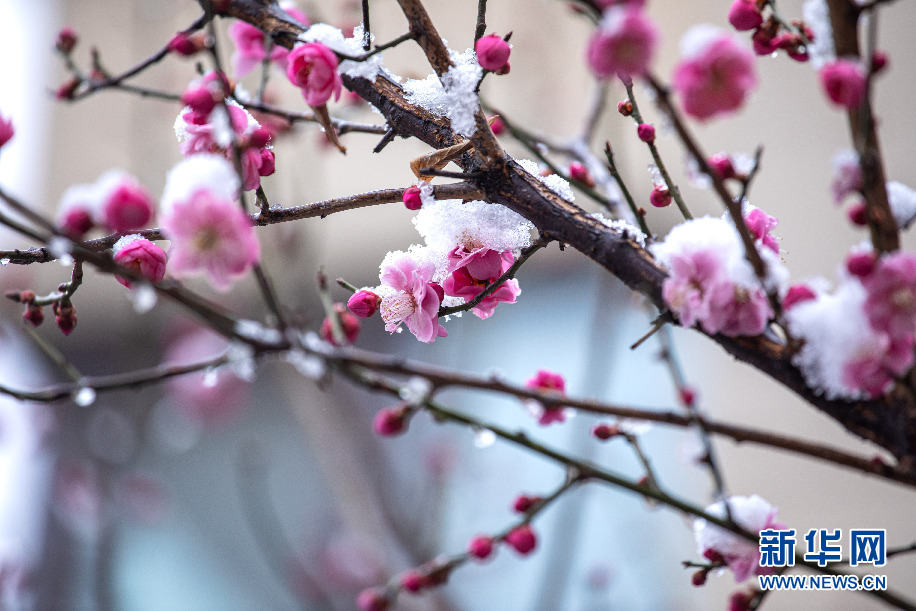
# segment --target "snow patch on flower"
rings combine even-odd
[[[916,191],[901,183],[896,181],[888,181],[886,185],[887,194],[891,211],[898,225],[902,229],[907,229],[913,222],[916,217]]]
[[[416,229],[424,239],[430,250],[436,253],[435,257],[437,261],[458,245],[464,246],[467,251],[483,248],[487,248],[499,252],[511,251],[516,252],[530,244],[533,225],[523,217],[503,206],[478,200],[464,203],[459,200],[442,200],[423,207],[413,220]]]
[[[168,174],[160,208],[163,214],[168,213],[174,204],[179,201],[186,201],[193,193],[202,188],[206,188],[214,195],[224,199],[235,200],[240,186],[238,175],[224,157],[214,154],[197,154],[189,157],[174,167]]]

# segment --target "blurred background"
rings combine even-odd
[[[168,610],[353,609],[356,593],[440,554],[463,551],[472,536],[499,531],[515,519],[510,507],[517,494],[547,494],[563,481],[563,470],[525,452],[420,414],[402,437],[380,440],[371,431],[372,416],[390,401],[337,380],[323,389],[286,363],[272,360],[259,367],[253,381],[220,370],[169,384],[102,394],[90,405],[62,402],[47,406],[0,400],[0,580],[3,608]],[[172,129],[179,105],[107,90],[74,105],[54,101],[53,92],[68,76],[52,50],[58,29],[71,24],[81,37],[73,57],[85,67],[94,46],[108,70],[119,72],[151,54],[200,15],[193,0],[108,1],[102,0],[0,0],[0,112],[14,121],[17,135],[0,153],[0,185],[52,216],[67,185],[90,182],[114,166],[130,171],[158,198],[169,169],[181,159]],[[358,346],[522,383],[541,367],[564,374],[569,394],[640,407],[672,409],[677,400],[654,339],[633,352],[627,348],[649,328],[649,316],[627,290],[580,254],[552,246],[527,264],[518,277],[523,294],[485,323],[470,315],[448,323],[449,337],[426,346],[407,334],[387,335],[377,319],[365,321]],[[503,548],[490,563],[458,569],[445,586],[422,596],[401,595],[403,609],[721,609],[736,586],[729,572],[695,589],[680,562],[699,559],[688,520],[622,491],[589,484],[566,496],[534,522],[540,549],[525,559]],[[811,68],[783,57],[758,59],[761,85],[740,114],[694,127],[707,152],[766,152],[749,200],[778,218],[782,253],[795,281],[821,275],[831,281],[850,246],[865,239],[830,198],[831,156],[850,145],[845,114],[828,106]],[[45,341],[87,375],[101,375],[216,354],[225,347],[170,302],[139,316],[123,286],[91,270],[74,299],[80,323],[65,339],[50,321],[28,336],[13,302],[3,303],[0,381],[29,389],[65,379],[37,347]],[[518,125],[562,140],[578,136],[597,87],[582,59],[593,26],[560,0],[489,0],[488,33],[513,32],[512,72],[485,82],[482,96]],[[889,547],[913,542],[912,491],[808,460],[719,440],[716,446],[731,494],[759,494],[779,508],[779,519],[795,528],[886,528]],[[374,285],[383,255],[420,241],[403,206],[392,204],[257,230],[282,301],[313,329],[323,318],[314,284],[319,267],[358,286]],[[697,334],[674,330],[677,352],[704,411],[718,419],[804,436],[868,456],[881,453]],[[277,173],[262,182],[272,204],[288,206],[413,183],[408,160],[429,150],[421,143],[395,140],[379,156],[371,153],[379,136],[348,134],[346,157],[329,148],[316,125],[299,124],[276,143]],[[877,81],[874,99],[889,179],[916,186],[916,114],[910,109],[916,70],[911,62],[916,5],[892,2],[881,14],[878,45],[890,55],[890,69]],[[439,397],[445,404],[531,435],[635,478],[640,464],[621,440],[601,444],[587,433],[598,420],[581,414],[564,425],[540,428],[517,400],[450,390]],[[697,441],[692,433],[656,427],[640,436],[663,488],[703,506],[711,501],[709,475],[695,463]],[[609,139],[631,190],[648,200],[650,158],[630,122],[613,111],[626,92],[614,83],[592,147],[598,152]],[[663,35],[655,72],[668,79],[678,58],[678,41],[690,24],[706,22],[727,28],[728,1],[689,3],[654,0],[648,6]],[[639,86],[642,113],[659,127],[659,145],[695,215],[722,213],[712,193],[689,186],[682,149]],[[477,3],[430,0],[425,3],[448,46],[461,51],[472,45]],[[880,609],[867,597],[846,593],[775,592],[765,604],[778,609]],[[50,265],[0,268],[1,288],[51,293],[70,270]],[[167,58],[135,82],[177,94],[195,76],[197,59]],[[349,29],[361,20],[358,1],[298,2],[310,19]],[[263,305],[249,276],[228,295],[216,295],[203,283],[189,283],[247,318],[264,319]],[[372,0],[372,26],[379,42],[399,36],[406,26],[395,0]],[[424,78],[429,68],[414,45],[385,52],[385,65],[404,77]],[[905,556],[872,573],[887,574],[890,587],[916,598],[916,558]],[[275,70],[268,91],[276,104],[305,111],[301,97]],[[381,118],[345,95],[330,114],[367,123]],[[679,220],[671,207],[650,212],[651,227],[661,233]],[[788,18],[801,17],[800,1],[778,4]],[[6,232],[3,249],[32,245]],[[502,137],[511,155],[530,157],[517,143]],[[232,49],[222,22],[220,44],[227,60]],[[241,81],[254,92],[258,73]],[[597,210],[581,193],[576,203]]]

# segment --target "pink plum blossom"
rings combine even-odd
[[[724,270],[719,257],[714,251],[704,249],[691,252],[674,254],[668,263],[670,274],[663,284],[662,291],[663,298],[671,311],[677,315],[681,324],[689,328],[699,321],[705,321],[710,315],[709,293],[711,288],[717,285],[724,276]]]
[[[861,191],[863,184],[863,176],[859,156],[854,150],[844,150],[835,154],[833,160],[834,176],[830,185],[835,203],[840,204],[847,195]]]
[[[158,245],[135,234],[122,237],[113,247],[113,257],[116,262],[130,269],[139,275],[154,283],[158,283],[163,279],[166,268],[166,254]],[[115,277],[118,282],[129,288],[133,288],[133,283],[129,280],[116,275]]]
[[[101,216],[101,224],[113,231],[121,233],[142,227],[148,223],[153,215],[153,203],[151,197],[144,187],[125,175],[124,179],[112,189],[102,203]]]
[[[710,288],[708,294],[708,314],[702,321],[703,328],[710,333],[721,333],[728,336],[752,336],[761,334],[773,313],[764,290],[760,288],[752,289],[736,285],[727,280],[714,283]]]
[[[169,266],[175,277],[205,275],[214,287],[222,291],[227,290],[231,283],[259,261],[260,249],[251,219],[236,202],[238,178],[229,162],[219,155],[200,154],[189,157],[174,167],[167,178],[162,204],[162,227],[171,244],[169,255]]]
[[[730,35],[708,26],[695,26],[685,36],[682,42],[683,56],[675,71],[672,84],[680,96],[686,113],[698,119],[708,119],[716,115],[731,112],[740,108],[757,81],[753,53],[743,47]]]
[[[764,247],[768,248],[775,253],[779,254],[779,247],[776,238],[769,233],[778,225],[778,219],[769,215],[759,208],[754,208],[744,216],[744,220],[749,230],[754,236],[757,242]]]
[[[260,177],[272,174],[275,168],[273,154],[269,149],[269,132],[261,127],[255,119],[243,108],[233,101],[229,101],[222,105],[207,97],[207,92],[212,90],[210,85],[193,85],[188,96],[182,99],[193,103],[180,113],[174,126],[179,142],[179,150],[185,157],[203,153],[220,153],[230,161],[235,158],[232,146],[233,138],[240,148],[244,190],[253,190],[260,186]]]
[[[526,555],[532,552],[537,547],[537,539],[535,534],[528,523],[519,526],[509,532],[505,538],[505,542],[514,549],[521,555]]]
[[[566,397],[565,388],[565,379],[559,374],[545,370],[540,370],[526,382],[526,388],[537,391],[562,397]],[[552,405],[548,406],[532,400],[529,405],[539,418],[538,424],[545,426],[555,422],[565,422],[567,409],[560,406]]]
[[[644,123],[637,126],[637,134],[639,139],[644,142],[649,143],[654,143],[656,136],[656,131],[653,125]]]
[[[492,554],[494,547],[492,538],[485,536],[476,536],[469,542],[468,549],[469,555],[475,559],[480,560],[485,560]]]
[[[695,519],[694,524],[694,534],[699,554],[705,557],[720,557],[733,572],[736,583],[741,583],[755,574],[766,574],[773,571],[759,566],[759,546],[703,519]],[[767,529],[784,529],[785,525],[776,522],[777,509],[756,494],[749,497],[741,496],[728,497],[729,511],[734,522],[747,531],[755,534]],[[708,514],[722,518],[726,518],[725,504],[721,501],[708,506],[705,510]]]
[[[865,97],[867,85],[866,75],[864,70],[859,62],[846,59],[839,59],[823,66],[819,72],[821,84],[827,96],[833,104],[850,109],[855,109],[861,104]]]
[[[334,303],[334,309],[338,318],[343,335],[342,342],[345,346],[354,343],[358,337],[361,328],[359,319],[346,309],[342,303]],[[320,337],[333,345],[341,345],[334,334],[332,321],[330,315],[324,318],[320,327]]]
[[[226,367],[214,370],[197,372],[170,378],[166,383],[167,393],[180,414],[196,424],[212,427],[228,423],[238,417],[243,410],[247,399],[247,386]],[[172,331],[170,340],[166,346],[164,362],[174,366],[190,365],[220,356],[230,347],[227,340],[209,329],[182,325]]]
[[[509,72],[509,58],[511,50],[509,43],[499,36],[495,34],[480,37],[475,44],[475,51],[478,63],[486,70],[494,72],[498,74],[504,74]]]
[[[429,343],[440,337],[447,337],[447,331],[438,323],[438,312],[443,295],[441,287],[431,281],[435,271],[435,265],[430,261],[420,262],[409,254],[399,252],[389,256],[382,264],[380,279],[386,293],[381,301],[380,310],[388,332],[395,332],[403,322],[411,332],[422,342]]]
[[[251,219],[233,200],[219,198],[211,190],[199,189],[183,202],[177,202],[162,220],[162,226],[171,243],[170,256],[170,267],[175,277],[206,275],[211,284],[220,291],[228,290],[233,281],[246,272],[260,260],[260,249]]]
[[[860,279],[867,292],[864,308],[869,321],[874,329],[888,333],[893,338],[901,338],[916,331],[916,254],[898,251],[880,258],[873,272]]]
[[[324,105],[332,98],[339,99],[342,87],[342,80],[337,71],[338,61],[335,53],[322,43],[318,42],[312,42],[296,46],[289,54],[288,61],[287,76],[292,83],[301,89],[302,94],[307,104],[316,107]]]
[[[402,197],[402,200],[406,208],[413,211],[418,210],[422,207],[422,201],[420,189],[418,186],[414,185],[405,190]]]
[[[796,284],[789,288],[782,302],[782,306],[783,310],[788,310],[796,305],[805,301],[816,299],[817,295],[814,290],[805,284]]]
[[[14,137],[15,130],[11,119],[4,119],[0,114],[0,147],[2,147]]]
[[[474,299],[511,267],[514,262],[514,257],[511,252],[499,252],[485,248],[476,249],[470,252],[461,247],[457,247],[448,254],[450,274],[442,284],[445,294],[463,298],[466,302]],[[521,292],[516,279],[509,279],[484,298],[472,311],[477,316],[482,319],[490,318],[499,302],[514,303]]]
[[[373,431],[380,436],[389,437],[397,435],[406,430],[408,410],[403,406],[389,407],[380,409],[376,414],[373,420]]]
[[[259,28],[238,19],[229,26],[228,33],[235,46],[235,50],[231,58],[237,79],[243,77],[267,58],[267,41],[263,32]],[[287,67],[288,50],[278,45],[271,45],[269,60],[281,69],[285,71]],[[292,6],[280,5],[288,13],[306,27],[310,25],[309,21],[304,13]]]
[[[587,51],[587,61],[593,73],[602,78],[609,78],[619,74],[638,76],[646,71],[654,55],[658,40],[658,30],[650,18],[638,7],[629,6],[625,7],[612,7],[606,11],[600,25],[591,38]]]

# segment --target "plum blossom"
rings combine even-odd
[[[159,246],[137,234],[132,234],[119,239],[113,246],[113,257],[116,262],[130,269],[153,283],[158,283],[163,279],[166,268],[166,254]],[[133,288],[133,283],[129,280],[116,275],[116,281],[129,288]]]
[[[429,343],[440,337],[447,337],[447,331],[438,323],[438,312],[443,295],[441,286],[431,281],[436,267],[431,261],[423,261],[415,256],[417,251],[409,253],[398,251],[388,255],[382,263],[380,275],[381,286],[377,292],[382,296],[380,311],[388,332],[396,332],[402,323],[422,342]]]
[[[753,207],[750,211],[745,214],[744,219],[749,231],[753,234],[758,245],[768,248],[773,252],[779,254],[779,248],[777,240],[770,232],[778,225],[778,219],[769,215],[759,208]]]
[[[706,557],[719,555],[733,572],[736,583],[741,583],[755,574],[766,574],[773,570],[759,567],[759,546],[701,518],[695,520],[693,527],[698,553]],[[786,525],[776,522],[777,509],[758,495],[747,496],[732,496],[727,499],[730,514],[735,523],[747,531],[755,534],[767,529],[784,529]],[[709,506],[704,510],[710,515],[722,518],[727,517],[724,502],[720,501]]]
[[[540,370],[525,383],[526,388],[561,397],[565,397],[565,380],[562,375],[546,370]],[[569,410],[561,406],[551,405],[545,405],[536,400],[529,400],[526,405],[538,419],[538,424],[542,426],[548,425],[554,422],[565,422]]]
[[[844,276],[834,294],[823,293],[796,303],[785,314],[791,335],[805,342],[792,361],[802,372],[808,385],[830,399],[841,398],[857,399],[875,397],[887,392],[896,377],[906,372],[914,364],[914,318],[912,304],[908,303],[913,297],[913,256],[908,253],[895,253],[875,262],[871,273],[864,267],[860,270],[864,276]],[[860,267],[852,255],[846,263],[854,270]]]
[[[210,101],[202,105],[197,103],[207,100],[207,92],[221,96],[214,86],[212,73],[188,89],[196,94],[194,98],[182,96],[185,102],[194,102],[181,111],[176,119],[174,126],[180,152],[186,157],[203,153],[219,153],[232,162],[234,155],[232,145],[234,139],[240,150],[244,191],[253,190],[260,186],[260,177],[272,174],[275,168],[274,158],[269,144],[270,136],[248,112],[232,99],[220,104]]]
[[[682,58],[675,70],[672,84],[680,96],[685,110],[690,115],[699,119],[708,119],[716,115],[733,112],[742,106],[747,96],[757,83],[753,53],[743,47],[729,34],[709,25],[698,25],[690,29],[681,40]]]
[[[587,61],[590,68],[598,77],[609,78],[619,74],[638,76],[646,71],[654,55],[658,42],[658,32],[656,26],[640,7],[631,3],[627,6],[614,6],[606,10],[600,25],[591,38],[587,51]]]
[[[182,415],[193,422],[207,426],[216,426],[232,421],[243,411],[247,397],[247,385],[226,367],[169,378],[166,384],[168,395]],[[173,365],[190,365],[218,357],[229,349],[228,340],[203,327],[175,328],[165,350],[164,362]]]
[[[297,45],[289,54],[288,60],[287,75],[290,81],[299,88],[307,104],[316,107],[324,105],[332,98],[339,99],[342,87],[342,80],[337,71],[338,61],[334,52],[321,42],[310,42]]]
[[[734,0],[729,10],[728,15],[729,23],[739,31],[749,30],[753,30],[761,26],[763,19],[761,12],[756,0]]]
[[[168,175],[162,206],[162,227],[171,242],[169,267],[176,277],[206,275],[211,284],[220,291],[228,290],[232,282],[258,262],[260,258],[260,249],[251,219],[236,202],[238,179],[230,163],[220,156],[200,154],[190,157],[178,164]]]
[[[833,157],[833,162],[834,175],[831,184],[831,189],[835,203],[840,204],[846,196],[859,191],[863,185],[863,178],[859,156],[854,150],[839,150]]]
[[[511,252],[499,252],[483,247],[469,251],[463,246],[458,246],[449,253],[449,275],[442,285],[446,295],[460,297],[467,301],[471,301],[484,291],[486,287],[494,282],[514,264],[514,257]],[[516,279],[510,279],[501,284],[497,289],[485,297],[472,311],[477,316],[482,319],[490,318],[499,302],[514,303],[521,292]]]
[[[254,26],[240,20],[236,20],[228,27],[228,33],[235,46],[235,50],[231,58],[237,79],[243,77],[268,57],[268,44],[264,33]],[[278,45],[270,45],[270,51],[269,60],[281,69],[285,71],[287,67],[288,50]],[[305,14],[294,6],[286,3],[280,3],[283,9],[303,25],[309,26],[309,21]]]
[[[865,71],[859,62],[847,59],[838,59],[825,65],[820,69],[819,74],[822,87],[830,100],[834,105],[851,109],[857,108],[862,102],[866,96],[867,83]]]
[[[772,313],[766,294],[744,256],[743,246],[732,222],[728,219],[704,217],[683,223],[672,230],[663,243],[652,246],[652,251],[659,261],[669,268],[669,275],[662,287],[662,295],[667,305],[685,327],[698,323],[708,333],[722,333],[729,336],[756,335],[762,332]],[[772,288],[778,290],[784,281],[785,271],[776,254],[768,247],[757,250],[768,266],[769,276],[766,283]]]

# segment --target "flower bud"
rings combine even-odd
[[[373,429],[376,434],[387,437],[398,435],[403,432],[406,428],[408,409],[403,406],[384,408],[378,411],[373,421]]]
[[[654,206],[660,208],[670,205],[672,197],[667,187],[655,186],[650,194],[650,203]]]
[[[569,173],[572,178],[591,188],[595,186],[595,182],[588,169],[588,168],[579,162],[571,162],[569,166]]]
[[[353,294],[347,302],[348,309],[356,316],[362,318],[367,318],[372,316],[377,312],[382,300],[380,296],[371,291],[365,290],[360,290]]]
[[[4,146],[14,135],[15,130],[11,119],[5,119],[0,115],[0,147]]]
[[[867,85],[866,77],[860,65],[855,61],[844,59],[839,59],[822,67],[819,72],[821,83],[826,94],[833,104],[849,109],[855,109],[862,103],[865,97]]]
[[[211,88],[207,86],[201,86],[185,90],[182,94],[180,100],[184,104],[188,105],[195,114],[205,117],[210,114],[217,102],[217,98]]]
[[[113,247],[113,257],[114,261],[128,268],[153,283],[158,283],[163,279],[166,268],[167,255],[163,249],[146,239],[135,235],[122,237]],[[116,281],[129,288],[133,288],[132,281],[116,275]]]
[[[859,226],[863,226],[867,225],[867,205],[864,200],[853,203],[847,211],[847,216],[852,223]]]
[[[76,30],[70,26],[65,26],[59,31],[55,45],[58,51],[64,55],[69,55],[75,47],[78,41],[78,36]]]
[[[484,536],[476,536],[470,542],[468,548],[469,555],[476,559],[483,560],[490,556],[494,548],[492,538]]]
[[[849,255],[846,260],[846,265],[847,269],[851,275],[861,278],[868,276],[874,271],[876,264],[876,259],[873,252],[857,252]]]
[[[478,62],[484,69],[501,74],[509,73],[509,59],[511,48],[509,44],[502,38],[494,33],[490,35],[481,37],[475,44],[475,50]]]
[[[410,569],[401,576],[400,583],[403,589],[409,592],[416,593],[431,585],[429,578],[428,578],[415,569]]]
[[[524,524],[509,532],[505,538],[506,543],[522,555],[526,555],[530,553],[536,548],[537,540],[534,532],[528,524]]]
[[[816,298],[816,294],[811,288],[804,284],[798,284],[790,287],[783,299],[782,306],[783,310],[786,311],[799,303]]]
[[[357,598],[357,608],[361,611],[384,611],[390,606],[383,590],[376,588],[371,588],[362,591]]]
[[[610,425],[601,423],[593,427],[591,432],[593,436],[600,440],[605,441],[619,435],[619,429],[614,425]]]
[[[114,231],[122,233],[145,226],[153,216],[153,204],[150,195],[141,185],[127,181],[123,182],[114,189],[103,204],[102,211],[102,216],[105,226]]]
[[[503,134],[507,130],[504,121],[497,115],[492,121],[490,127],[494,135],[499,136]]]
[[[706,583],[708,571],[701,569],[692,574],[691,579],[692,585],[699,587]]]
[[[628,98],[617,103],[617,108],[618,112],[623,116],[627,117],[631,115],[633,111],[633,105],[630,99]]]
[[[637,134],[640,140],[646,143],[654,143],[656,134],[655,128],[651,124],[647,124],[643,123],[637,127]]]
[[[518,513],[526,513],[539,502],[542,501],[542,497],[536,496],[519,495],[513,503],[513,510]]]
[[[723,180],[736,177],[736,172],[729,156],[723,153],[719,153],[711,156],[707,159],[707,163],[712,171],[717,175],[720,180]]]
[[[339,319],[344,336],[345,346],[354,343],[358,337],[360,330],[360,321],[348,311],[342,303],[334,303],[334,310]],[[326,317],[323,321],[320,330],[320,336],[326,341],[334,345],[340,345],[334,336],[332,322],[330,317]]]
[[[57,326],[65,335],[69,335],[75,327],[77,322],[77,318],[75,314],[75,309],[70,301],[62,302],[58,301],[53,304],[52,308],[54,312]]]
[[[276,167],[275,156],[272,150],[268,149],[263,149],[260,151],[261,163],[258,169],[258,173],[261,177],[272,175],[275,171]]]
[[[188,34],[183,32],[179,32],[170,40],[167,46],[169,51],[185,57],[192,56],[206,48],[206,35],[203,31],[195,34]]]
[[[415,185],[405,190],[402,199],[406,208],[410,210],[419,210],[422,206],[422,200],[420,194],[420,189]]]
[[[34,327],[38,327],[44,320],[44,314],[41,306],[28,302],[23,313],[23,319]]]
[[[76,90],[81,85],[81,80],[76,77],[72,77],[66,81],[56,90],[55,95],[56,99],[61,100],[72,100]]]
[[[755,29],[762,25],[763,18],[755,0],[735,0],[731,6],[728,15],[729,23],[737,30],[742,31]]]

